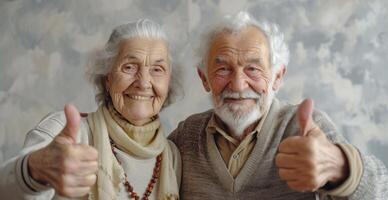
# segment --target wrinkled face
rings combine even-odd
[[[152,117],[158,114],[167,96],[171,74],[170,64],[168,58],[168,51],[165,41],[140,37],[126,40],[121,43],[120,51],[112,68],[106,79],[106,87],[111,97],[115,109],[132,124],[140,126],[150,121]]]
[[[247,123],[246,116],[250,113],[254,113],[255,120],[258,120],[268,103],[268,96],[272,96],[273,91],[277,86],[273,85],[270,57],[269,45],[266,37],[259,29],[249,26],[236,33],[232,33],[224,32],[217,35],[213,41],[208,55],[207,72],[207,77],[200,73],[205,89],[212,92],[213,102],[215,106],[215,112],[225,122],[234,120],[235,126],[239,126],[243,123]],[[230,114],[233,119],[226,119]]]

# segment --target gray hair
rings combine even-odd
[[[211,27],[210,31],[203,35],[198,49],[197,54],[200,58],[199,64],[197,67],[207,74],[207,62],[211,44],[217,35],[223,32],[228,31],[235,33],[240,31],[244,28],[248,26],[252,26],[256,27],[264,33],[267,38],[269,43],[270,57],[270,61],[273,68],[273,75],[280,69],[282,65],[287,66],[289,61],[289,50],[287,45],[284,39],[284,34],[280,32],[278,27],[276,24],[265,21],[258,21],[251,17],[249,13],[244,11],[242,11],[234,15],[228,15],[223,18],[217,23]]]
[[[94,51],[90,56],[86,73],[87,79],[94,85],[96,92],[95,99],[98,104],[107,104],[110,100],[109,92],[106,90],[105,85],[106,76],[110,71],[119,53],[121,42],[125,40],[138,37],[142,37],[163,40],[166,44],[168,48],[168,40],[165,32],[160,25],[153,21],[148,19],[139,19],[139,20],[120,25],[114,28],[107,42],[103,48]],[[163,108],[173,103],[178,95],[181,86],[179,79],[181,71],[178,67],[173,67],[172,63],[173,61],[171,57],[171,51],[169,51],[169,62],[172,70],[171,79],[168,95],[163,105]]]

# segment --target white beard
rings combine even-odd
[[[275,92],[269,86],[268,95],[259,94],[251,90],[246,91],[239,93],[227,91],[222,92],[220,99],[220,105],[215,105],[215,112],[218,117],[225,123],[232,132],[232,136],[236,137],[241,139],[244,134],[244,130],[254,123],[258,121],[269,108],[272,102]],[[252,98],[256,100],[256,106],[247,109],[245,105],[239,105],[231,103],[225,103],[224,99],[228,97],[231,98]]]

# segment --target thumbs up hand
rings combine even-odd
[[[82,144],[77,144],[77,136],[80,125],[80,114],[74,106],[70,105],[66,105],[64,110],[66,117],[66,125],[62,130],[53,140],[49,145],[30,154],[28,161],[28,165],[30,174],[33,179],[39,182],[50,185],[55,189],[57,194],[67,197],[80,197],[88,194],[90,188],[96,181],[96,174],[98,163],[97,164],[98,153],[96,149],[88,145]]]
[[[335,187],[341,184],[348,176],[348,167],[346,157],[340,148],[328,140],[325,134],[314,122],[312,117],[313,109],[313,101],[310,99],[306,99],[298,106],[297,117],[300,129],[299,135],[286,138],[280,143],[275,163],[279,170],[279,175],[282,180],[286,181],[288,186],[292,189],[301,192],[313,192],[328,184],[332,187]]]

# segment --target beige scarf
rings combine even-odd
[[[87,119],[92,133],[95,147],[99,153],[98,161],[99,165],[97,175],[97,182],[93,187],[88,199],[109,200],[117,199],[120,184],[123,184],[125,179],[123,169],[118,162],[112,152],[109,137],[114,141],[118,148],[129,155],[146,159],[155,158],[161,153],[163,159],[161,165],[160,178],[158,179],[159,185],[157,198],[163,200],[167,200],[178,199],[179,196],[176,175],[172,165],[173,156],[167,141],[160,127],[160,122],[158,118],[146,125],[146,129],[154,127],[154,134],[150,141],[145,144],[139,144],[130,137],[136,135],[141,136],[133,131],[136,130],[136,127],[121,119],[111,112],[105,106],[101,106],[96,112],[89,115]]]

